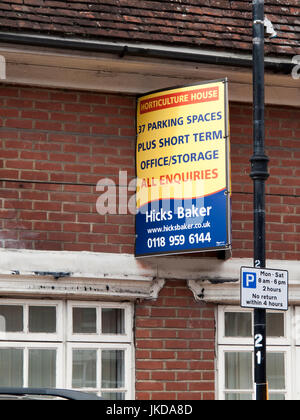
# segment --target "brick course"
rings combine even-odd
[[[266,107],[266,152],[270,159],[269,166],[270,177],[266,183],[266,222],[267,258],[276,259],[299,260],[299,242],[300,180],[299,176],[300,158],[300,110],[291,108]],[[252,154],[252,112],[250,106],[239,104],[232,104],[230,108],[232,183],[233,194],[232,198],[233,254],[237,257],[252,257],[252,235],[253,226],[252,183],[249,179],[250,168],[249,163],[249,158]]]
[[[134,233],[133,229],[134,219],[133,215],[99,215],[96,211],[96,202],[99,195],[95,187],[100,179],[108,177],[118,183],[119,170],[123,168],[127,170],[129,179],[135,175],[134,164],[135,98],[96,94],[0,86],[1,120],[1,151],[0,155],[1,203],[0,239],[2,247],[50,250],[64,250],[133,253]]]
[[[185,281],[168,281],[155,302],[144,302],[136,305],[136,399],[189,400],[214,399],[215,382],[215,350],[215,337],[214,306],[195,302],[191,292],[187,290]]]
[[[0,123],[1,131],[0,176],[1,190],[0,243],[2,247],[49,250],[70,250],[99,252],[134,253],[134,216],[129,214],[99,215],[96,210],[96,201],[100,194],[95,187],[99,180],[108,177],[118,183],[119,170],[127,170],[129,180],[135,176],[135,98],[101,94],[9,86],[2,85],[0,89],[0,104],[1,108]],[[266,111],[266,142],[267,152],[270,157],[270,177],[266,184],[267,224],[267,258],[299,260],[300,251],[300,110],[289,108],[268,107]],[[250,166],[249,159],[252,153],[252,112],[250,106],[243,104],[232,104],[230,108],[232,188],[233,257],[252,257],[252,182],[249,177]],[[124,194],[127,190],[121,186],[121,190]]]

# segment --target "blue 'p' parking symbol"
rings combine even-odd
[[[248,288],[255,289],[256,287],[256,273],[244,272],[243,273],[243,288]]]

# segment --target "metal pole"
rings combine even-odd
[[[265,268],[266,264],[265,248],[265,182],[269,176],[268,171],[268,158],[265,154],[264,145],[265,132],[264,119],[264,0],[253,0],[253,155],[250,160],[251,162],[251,172],[250,176],[253,180],[254,188],[254,267]],[[254,309],[254,355],[256,394],[256,400],[267,400],[266,360],[266,309]]]

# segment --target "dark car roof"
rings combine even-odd
[[[66,389],[40,388],[27,388],[5,387],[0,387],[0,399],[4,399],[3,397],[7,396],[7,399],[12,399],[13,397],[24,396],[29,397],[27,396],[32,396],[31,400],[32,399],[41,399],[41,396],[50,397],[60,397],[64,399],[71,400],[100,400],[102,399],[94,394],[71,390]]]

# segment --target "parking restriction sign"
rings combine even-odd
[[[288,271],[272,269],[261,268],[241,267],[241,277],[240,281],[241,287],[241,306],[247,308],[254,308],[278,310],[288,310]]]

